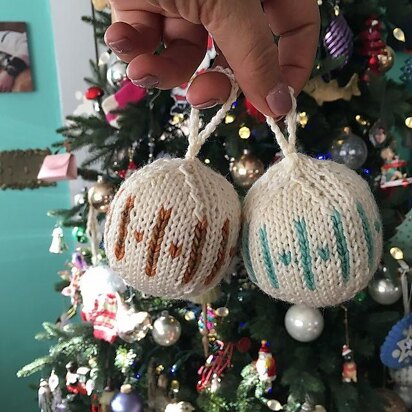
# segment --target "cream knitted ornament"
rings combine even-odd
[[[129,285],[144,293],[165,298],[187,298],[201,294],[214,287],[221,280],[228,266],[237,243],[240,221],[240,204],[233,186],[223,177],[204,165],[196,157],[202,145],[222,120],[236,98],[237,88],[233,87],[230,98],[203,131],[199,133],[199,110],[191,109],[189,145],[185,159],[160,159],[137,171],[122,184],[111,205],[105,228],[105,249],[111,267],[118,272]],[[233,82],[233,76],[227,73]]]
[[[272,166],[252,187],[246,196],[244,210],[244,225],[242,239],[242,251],[246,267],[251,280],[272,297],[292,303],[318,307],[336,305],[349,299],[366,286],[377,268],[380,260],[382,244],[382,228],[379,213],[371,192],[366,182],[353,171],[343,165],[328,161],[317,160],[296,152],[295,146],[296,134],[296,100],[287,120],[289,140],[288,142],[273,119],[267,119],[285,157],[278,163]]]

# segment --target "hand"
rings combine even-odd
[[[214,64],[226,67],[230,65],[244,94],[263,113],[274,117],[284,115],[292,108],[288,85],[292,86],[296,94],[300,92],[311,72],[318,40],[320,21],[318,7],[315,0],[266,0],[262,3],[258,0],[110,0],[113,12],[113,24],[108,28],[105,38],[107,45],[123,60],[129,63],[128,75],[133,82],[144,87],[172,88],[189,80],[204,57],[207,43],[207,32],[211,33],[220,52]],[[187,94],[188,101],[197,108],[204,108],[225,102],[230,92],[230,84],[225,75],[214,72],[206,72],[194,80]],[[162,40],[167,47],[161,55],[153,55]],[[278,48],[274,42],[272,32],[280,36]]]
[[[0,92],[9,92],[11,91],[15,81],[15,78],[7,73],[6,71],[1,71],[0,74]]]

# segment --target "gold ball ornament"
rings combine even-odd
[[[399,395],[398,395],[393,391],[385,388],[381,388],[377,390],[383,401],[384,405],[384,411],[387,412],[407,412],[407,409],[404,402],[402,400]]]
[[[386,46],[377,56],[379,64],[379,70],[382,74],[388,71],[393,67],[395,60],[395,53],[393,49],[389,46]]]
[[[239,159],[234,161],[231,166],[230,170],[234,183],[238,186],[246,189],[250,188],[253,184],[259,177],[263,175],[264,171],[264,165],[256,156],[252,155],[249,151],[245,150],[243,154]]]
[[[113,185],[100,179],[96,184],[89,189],[88,194],[88,198],[89,204],[99,212],[102,213],[106,213],[113,198],[115,193],[115,189]]]

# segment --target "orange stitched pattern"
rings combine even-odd
[[[200,263],[202,255],[202,250],[205,242],[207,229],[207,220],[205,216],[201,221],[198,222],[195,228],[195,233],[189,258],[188,266],[185,272],[183,279],[183,284],[186,284],[190,282],[195,274],[198,267]]]
[[[204,282],[205,286],[209,285],[214,279],[224,263],[225,259],[228,242],[229,234],[229,229],[230,223],[228,219],[224,223],[221,231],[222,237],[221,241],[216,260],[214,264],[211,272],[206,278]]]
[[[143,239],[143,232],[138,232],[140,231],[135,230],[134,235],[134,237],[137,243],[140,243]]]
[[[178,257],[182,254],[182,245],[178,246],[177,244],[173,243],[170,244],[169,250],[170,256],[174,259]]]
[[[152,234],[147,253],[146,275],[150,277],[155,276],[157,268],[157,263],[159,258],[161,247],[163,240],[166,228],[171,216],[172,209],[164,209],[162,206],[158,214],[155,226],[153,229]]]
[[[117,260],[123,259],[125,252],[125,243],[127,235],[127,228],[130,222],[130,213],[134,205],[135,198],[133,196],[129,196],[126,202],[124,209],[121,214],[121,218],[118,237],[117,241],[115,245],[115,255]]]

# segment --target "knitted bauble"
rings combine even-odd
[[[286,158],[272,166],[252,187],[245,198],[243,240],[242,251],[249,276],[263,291],[275,298],[292,303],[318,307],[336,305],[349,299],[366,286],[379,265],[382,245],[382,233],[380,217],[371,192],[366,182],[346,166],[329,161],[321,161],[295,152],[295,139],[296,117],[293,112],[287,119],[289,134],[288,143],[274,121],[267,119]]]
[[[189,149],[185,159],[160,159],[137,171],[122,184],[112,203],[105,227],[105,250],[111,267],[118,272],[129,285],[146,294],[168,298],[188,298],[204,293],[215,286],[223,277],[236,247],[240,223],[240,204],[233,186],[223,177],[206,166],[196,158],[200,147],[224,116],[236,97],[236,92],[232,92],[231,97],[203,131],[198,134],[199,122],[199,112],[193,108],[190,123]]]

